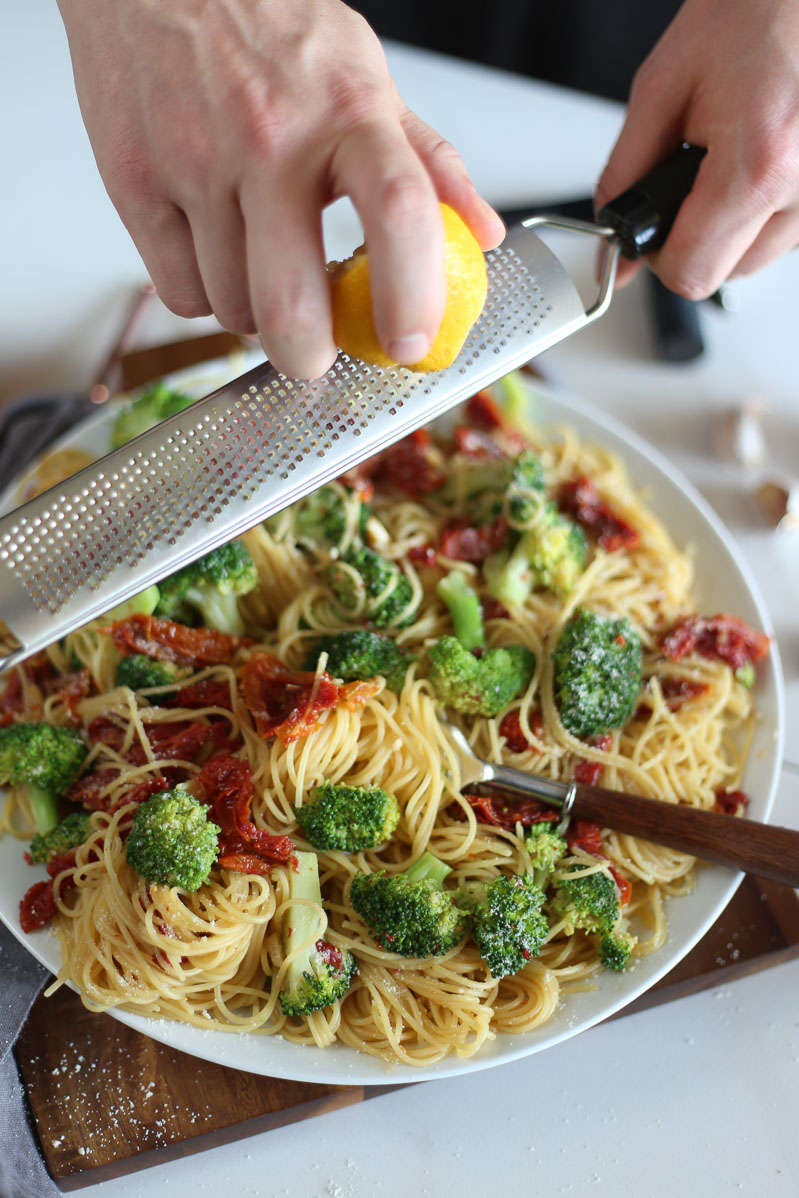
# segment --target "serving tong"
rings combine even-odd
[[[613,790],[596,785],[552,779],[502,764],[485,762],[475,754],[461,730],[448,723],[445,733],[459,763],[462,789],[478,785],[514,798],[532,798],[549,805],[558,812],[562,827],[572,817],[590,820],[612,829],[782,884],[799,887],[799,831],[693,807]]]

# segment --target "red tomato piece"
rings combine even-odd
[[[477,564],[481,563],[492,553],[501,548],[505,541],[508,527],[504,516],[499,515],[489,524],[478,526],[471,526],[463,520],[452,521],[441,533],[441,553],[446,557],[451,559],[471,562]]]
[[[576,521],[588,531],[597,534],[599,546],[610,552],[625,549],[634,549],[640,541],[640,533],[602,500],[592,480],[584,476],[562,484],[558,492],[558,505],[562,511]]]
[[[294,850],[293,840],[285,835],[276,835],[255,826],[250,817],[253,789],[252,775],[248,763],[223,752],[208,760],[197,777],[197,793],[199,798],[210,806],[213,820],[220,826],[218,865],[243,872],[265,875],[272,865],[289,863]]]
[[[513,709],[505,715],[500,723],[499,732],[505,738],[506,746],[511,752],[520,753],[535,749],[535,745],[527,739],[525,734],[521,727],[519,709]],[[539,711],[535,708],[530,714],[529,720],[531,731],[539,740],[544,732],[543,720]]]
[[[248,659],[241,671],[242,696],[247,707],[254,717],[259,735],[265,738],[276,735],[287,743],[308,735],[318,727],[321,713],[335,705],[339,699],[339,687],[326,672],[318,676],[312,671],[291,671],[278,658],[266,653],[255,653]]]
[[[230,662],[241,648],[252,643],[248,638],[230,636],[210,628],[190,628],[177,622],[141,614],[136,614],[112,624],[110,632],[115,645],[124,655],[141,654],[160,660],[197,667]]]
[[[695,652],[709,659],[725,661],[733,670],[761,660],[768,654],[770,639],[766,634],[753,629],[737,616],[727,613],[722,613],[711,617],[691,616],[683,620],[664,636],[662,643],[663,652],[670,660],[678,661],[688,654]]]

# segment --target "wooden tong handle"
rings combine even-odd
[[[572,813],[577,818],[586,818],[606,827],[790,886],[799,887],[799,831],[765,824],[712,811],[630,795],[597,786],[578,784]]]

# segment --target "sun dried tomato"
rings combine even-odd
[[[568,827],[566,837],[571,852],[578,848],[591,855],[604,858],[606,857],[601,837],[601,828],[596,824],[590,821],[582,819],[573,819]]]
[[[520,714],[518,709],[514,709],[506,713],[500,723],[499,732],[505,739],[506,746],[511,752],[518,753],[536,749],[535,745],[527,739],[520,722]],[[535,708],[529,715],[530,730],[539,740],[544,732],[543,720],[539,711]]]
[[[753,629],[737,616],[727,613],[722,613],[711,617],[691,616],[681,621],[662,638],[662,650],[670,660],[677,661],[693,652],[712,660],[723,660],[733,669],[737,669],[760,660],[768,654],[770,639],[766,634]]]
[[[230,636],[216,630],[207,628],[190,628],[177,622],[148,615],[136,614],[112,624],[110,632],[115,645],[124,655],[141,654],[160,660],[197,667],[230,662],[241,648],[252,643],[248,638]]]
[[[728,815],[737,815],[745,809],[750,803],[750,797],[745,792],[738,790],[722,790],[715,791],[715,810]]]
[[[254,787],[251,771],[247,763],[224,752],[216,755],[207,761],[196,778],[196,792],[199,799],[210,806],[213,820],[220,826],[218,865],[247,873],[266,874],[272,865],[289,863],[294,851],[293,841],[287,835],[276,835],[257,827],[250,818],[250,813]]]
[[[163,706],[169,706],[190,708],[219,707],[232,710],[231,688],[226,681],[207,678],[181,687],[177,691]]]
[[[491,554],[503,546],[506,538],[508,527],[504,516],[499,515],[491,523],[475,527],[462,519],[452,521],[443,530],[441,536],[441,554],[450,559],[471,562],[477,564],[481,563]]]
[[[40,929],[52,920],[57,911],[53,891],[53,881],[49,880],[36,882],[31,886],[21,900],[19,910],[19,919],[22,930],[27,933]]]
[[[58,874],[75,866],[76,849],[72,849],[66,854],[55,855],[47,864],[48,879],[33,884],[20,901],[19,916],[21,929],[27,933],[37,930],[50,922],[57,912],[57,908],[54,895],[54,881]],[[60,889],[62,894],[76,885],[72,877],[68,877],[63,880]]]
[[[558,490],[557,501],[560,509],[587,530],[598,535],[598,544],[609,552],[625,549],[630,550],[636,547],[640,540],[639,532],[602,500],[592,480],[584,476],[562,484]]]
[[[432,457],[432,441],[426,430],[419,429],[387,448],[383,453],[373,477],[376,485],[394,488],[414,499],[438,489],[443,483],[444,475]]]
[[[220,719],[209,723],[179,721],[145,724],[145,730],[151,751],[150,755],[139,742],[135,742],[125,756],[126,760],[135,765],[140,765],[151,759],[164,760],[193,761],[202,747],[210,743],[220,745],[227,739],[228,725],[226,720]]]
[[[532,798],[506,799],[500,797],[463,793],[462,798],[466,800],[474,812],[477,822],[500,827],[513,832],[517,824],[527,827],[538,822],[552,822],[559,818],[557,810],[551,806]],[[451,803],[447,809],[449,815],[463,822],[467,817],[459,803]]]
[[[308,735],[318,727],[322,712],[336,705],[339,700],[340,688],[325,671],[318,676],[312,671],[292,671],[275,657],[266,653],[254,653],[241,670],[241,687],[245,704],[254,717],[259,735],[263,737],[277,736],[287,743]]]
[[[7,682],[0,696],[0,727],[13,723],[15,714],[20,714],[24,708],[22,675],[18,666],[9,672]]]
[[[497,403],[489,391],[484,389],[476,393],[467,400],[465,406],[465,411],[468,422],[475,427],[487,431],[505,427],[505,419]]]
[[[566,837],[569,848],[572,853],[576,848],[598,858],[607,861],[609,870],[613,877],[619,893],[619,902],[622,907],[628,905],[632,891],[632,885],[609,860],[601,839],[601,828],[593,822],[581,819],[573,819],[567,829]]]
[[[596,785],[600,780],[604,766],[602,762],[588,759],[580,759],[576,765],[574,773],[574,780],[579,783],[590,785]],[[606,752],[611,748],[612,738],[610,734],[606,733],[594,736],[587,743],[591,746]]]

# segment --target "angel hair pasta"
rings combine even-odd
[[[733,617],[696,613],[690,561],[631,487],[621,463],[602,449],[580,444],[567,428],[547,438],[511,423],[488,393],[480,393],[449,432],[419,432],[245,534],[235,552],[209,556],[145,595],[136,614],[86,627],[11,672],[0,697],[0,772],[7,785],[2,829],[33,841],[31,858],[43,872],[20,904],[23,927],[30,932],[51,920],[63,952],[58,982],[72,981],[92,1010],[120,1007],[151,1016],[324,1047],[337,1041],[389,1061],[423,1066],[451,1054],[470,1056],[496,1035],[544,1025],[570,992],[660,946],[666,937],[666,898],[690,889],[694,859],[579,820],[562,829],[544,804],[468,792],[446,726],[456,723],[480,757],[560,779],[576,778],[677,803],[735,809],[753,714],[749,684],[768,640]],[[46,795],[26,750],[41,725],[64,730],[82,747]]]

